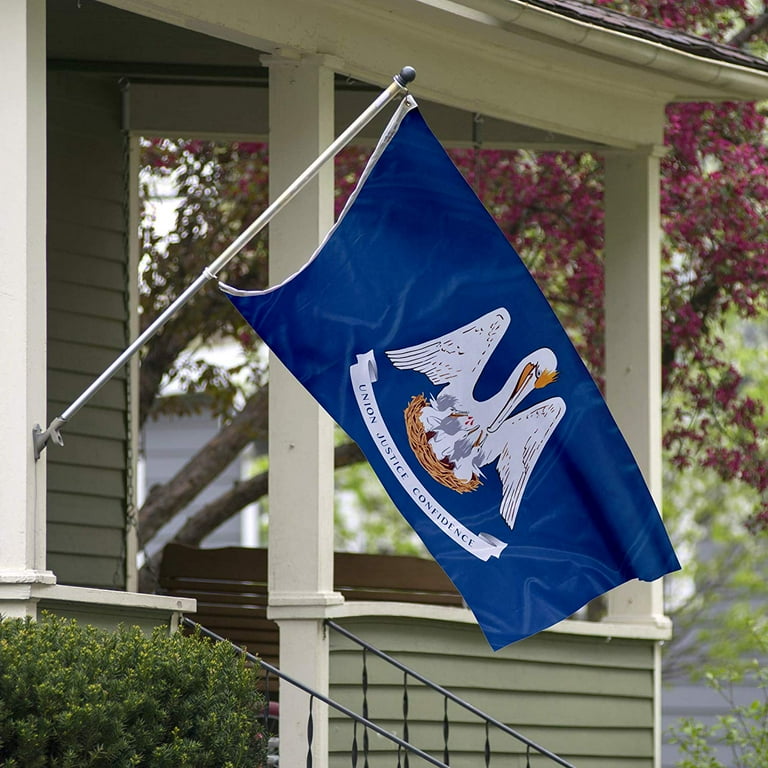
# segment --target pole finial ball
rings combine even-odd
[[[408,84],[414,80],[416,76],[416,72],[414,68],[410,66],[406,66],[401,69],[399,74],[394,77],[402,87],[407,87]]]

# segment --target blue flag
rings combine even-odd
[[[263,292],[244,292],[222,285],[237,309],[285,365],[362,449],[393,501],[458,588],[494,650],[540,631],[573,614],[591,599],[632,578],[652,581],[679,567],[662,522],[640,472],[599,391],[527,269],[438,142],[408,96],[389,125],[340,218],[311,260],[285,283]]]

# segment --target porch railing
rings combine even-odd
[[[367,768],[369,759],[369,732],[375,733],[392,743],[397,750],[397,768],[410,768],[410,758],[414,757],[439,768],[450,768],[450,720],[448,714],[448,701],[452,702],[478,717],[485,730],[484,765],[488,768],[492,765],[491,728],[516,740],[525,746],[526,766],[530,766],[530,759],[532,752],[555,764],[568,768],[576,768],[572,764],[548,750],[439,685],[431,681],[390,656],[367,643],[331,620],[326,620],[327,626],[350,640],[361,648],[362,658],[361,684],[363,713],[359,714],[281,671],[276,667],[185,616],[182,620],[183,625],[217,642],[225,642],[252,663],[260,665],[265,674],[264,687],[267,700],[264,710],[265,732],[269,733],[269,720],[273,713],[269,698],[272,689],[271,678],[280,679],[308,694],[306,768],[313,767],[313,739],[314,717],[313,707],[315,700],[323,702],[353,722],[353,732],[350,753],[352,768],[356,768],[362,759],[362,768]],[[370,652],[403,673],[403,738],[382,727],[368,717],[368,675],[366,657]],[[409,679],[416,681],[443,698],[443,751],[442,760],[409,743],[409,695],[408,691]],[[279,759],[273,755],[269,761],[269,765],[279,765]],[[362,737],[357,733],[362,727]]]
[[[443,699],[442,739],[443,743],[442,760],[446,765],[450,765],[450,719],[448,715],[448,701],[476,716],[485,729],[484,754],[484,765],[488,768],[492,765],[491,729],[514,739],[525,746],[526,765],[530,765],[531,752],[538,754],[549,762],[568,768],[575,768],[572,764],[528,738],[511,727],[491,716],[455,694],[425,677],[389,655],[366,642],[332,620],[326,619],[325,625],[354,643],[361,649],[361,682],[363,715],[368,716],[368,688],[369,680],[367,658],[370,653],[403,673],[402,694],[402,732],[405,740],[409,739],[409,680],[416,681]],[[367,758],[368,747],[367,734],[363,733],[364,754]],[[409,768],[408,756],[405,754],[403,768]]]
[[[269,703],[269,675],[274,676],[303,691],[308,695],[307,736],[307,749],[306,768],[313,768],[313,741],[314,719],[313,707],[315,700],[323,702],[354,722],[355,726],[351,751],[353,768],[358,766],[357,725],[374,732],[396,745],[398,765],[400,767],[402,754],[407,753],[439,768],[449,768],[448,764],[438,759],[383,728],[374,722],[304,684],[223,637],[184,616],[182,620],[183,625],[215,641],[229,644],[235,651],[263,669],[265,674],[265,692],[268,700],[264,709],[265,731],[270,710]],[[277,760],[272,764],[278,764]]]

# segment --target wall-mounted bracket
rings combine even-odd
[[[50,440],[61,446],[65,445],[61,434],[60,429],[67,421],[60,417],[56,417],[44,431],[38,423],[32,429],[34,457],[37,462]]]

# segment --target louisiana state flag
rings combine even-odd
[[[278,287],[249,293],[222,286],[240,313],[293,374],[361,448],[396,505],[455,584],[494,650],[535,633],[569,616],[593,598],[630,579],[654,580],[679,566],[660,517],[639,470],[598,389],[525,266],[427,126],[411,98],[407,96],[388,126],[343,213],[319,249],[302,269]]]

